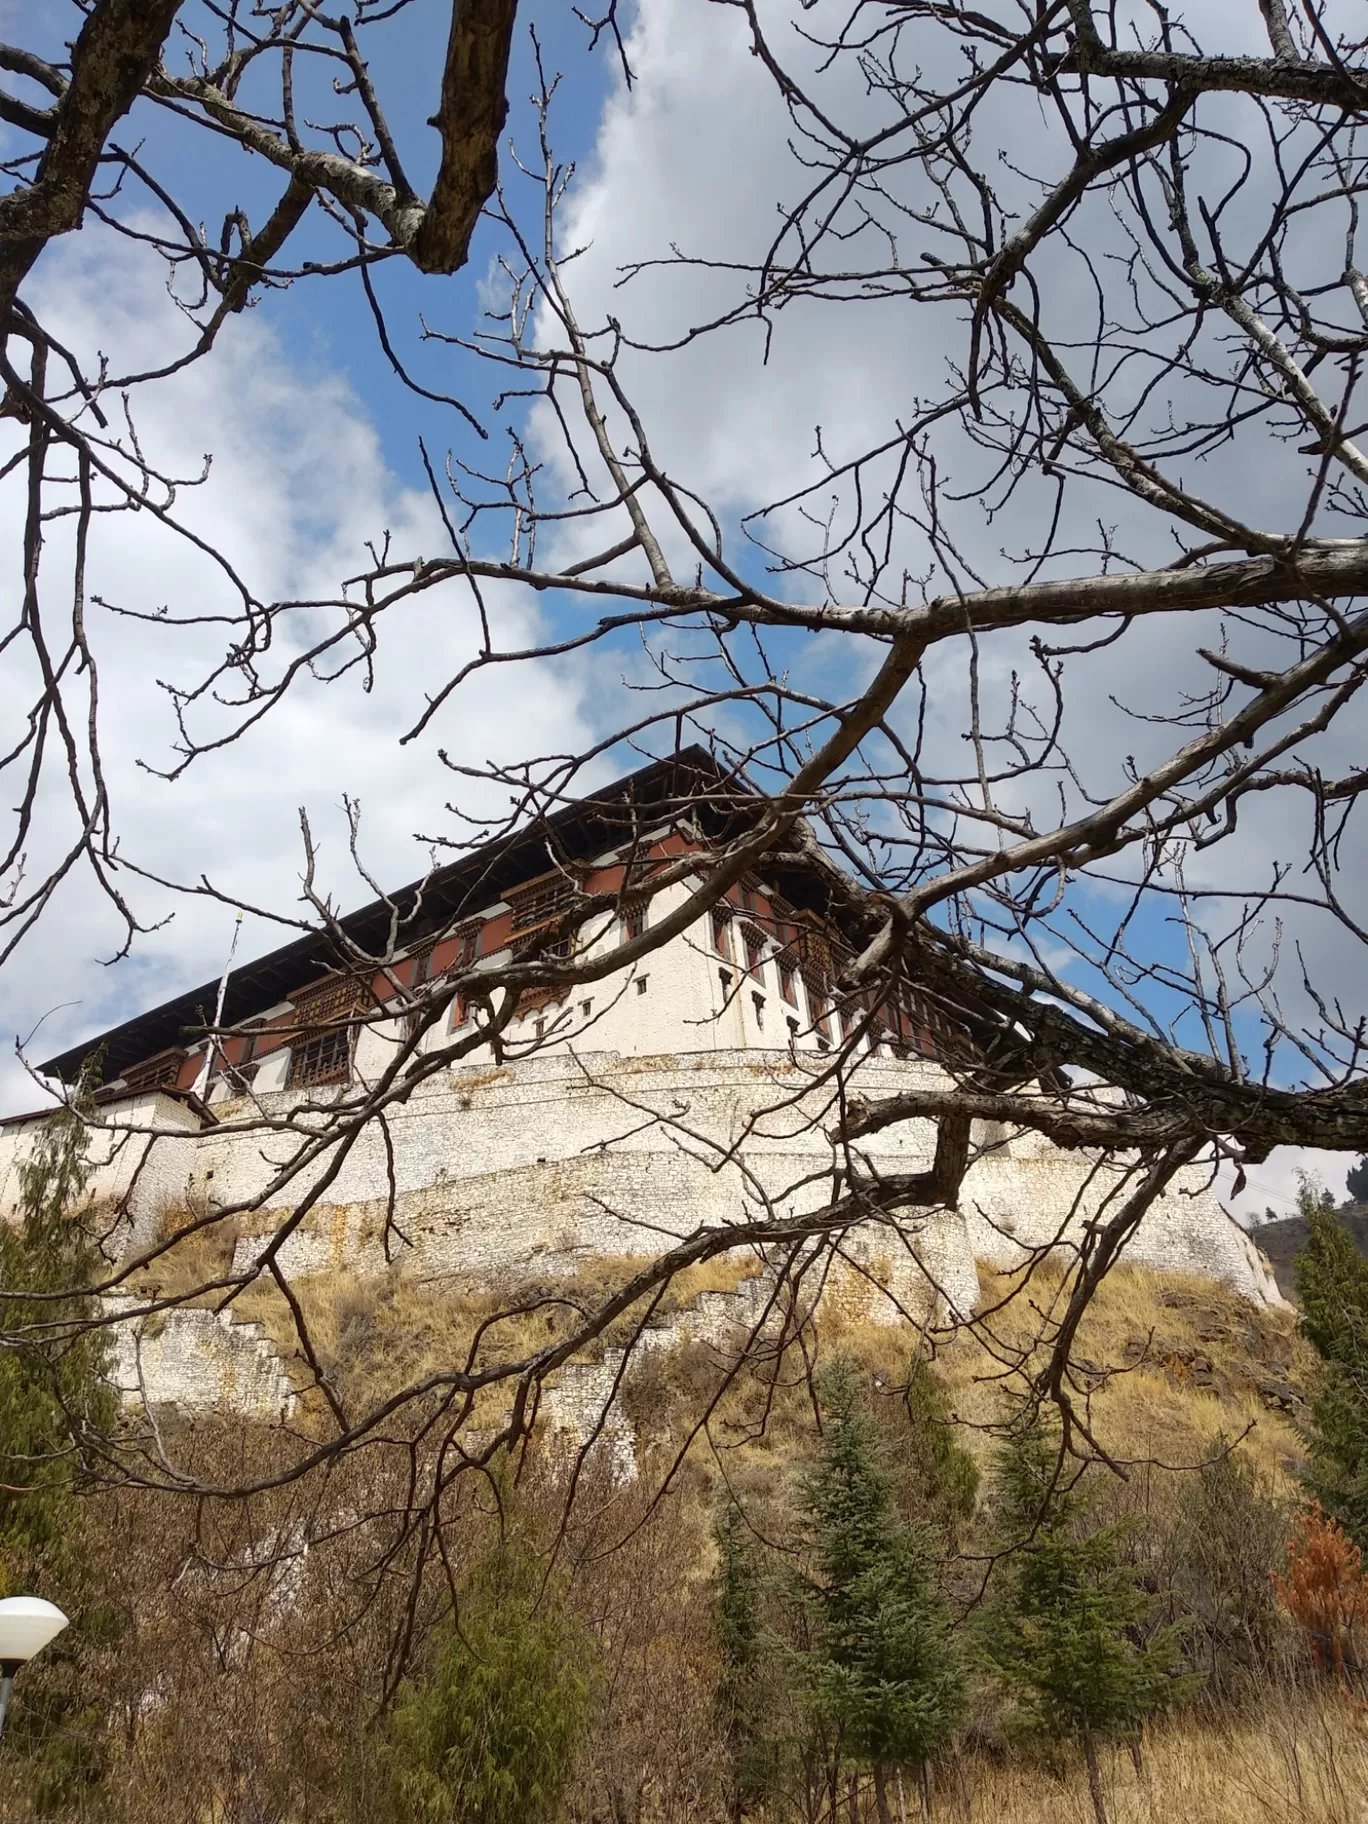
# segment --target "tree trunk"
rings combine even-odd
[[[1097,1824],[1108,1824],[1099,1766],[1094,1739],[1090,1732],[1084,1735],[1083,1744],[1090,1794]]]
[[[930,1824],[931,1812],[931,1770],[928,1762],[922,1762],[919,1768],[919,1789],[921,1808],[922,1824]]]
[[[875,1761],[873,1771],[874,1785],[879,1824],[894,1824],[893,1816],[888,1797],[887,1766],[883,1761]]]
[[[859,1795],[859,1776],[857,1771],[851,1771],[847,1777],[847,1801],[849,1824],[861,1824],[861,1811]]]

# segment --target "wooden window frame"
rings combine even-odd
[[[762,980],[767,944],[767,935],[758,925],[743,922],[741,926],[741,935],[746,957],[745,967],[746,973],[756,980]]]
[[[648,901],[644,898],[625,907],[621,915],[621,942],[625,944],[644,934],[648,927]]]
[[[183,1047],[169,1047],[146,1058],[122,1073],[126,1092],[130,1094],[140,1094],[176,1087],[181,1067],[190,1053]]]
[[[287,1088],[314,1088],[348,1083],[351,1079],[353,1060],[353,1032],[349,1026],[338,1024],[301,1035],[301,1041],[292,1046]]]
[[[734,909],[726,902],[719,902],[710,909],[712,940],[714,953],[723,957],[729,962],[734,961],[731,933],[734,920]]]

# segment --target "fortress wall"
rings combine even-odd
[[[1026,1258],[1026,1250],[1076,1238],[1086,1222],[1113,1216],[1133,1187],[1119,1167],[1101,1165],[1093,1154],[1064,1152],[1034,1133],[1014,1139],[1009,1149],[989,1151],[969,1169],[959,1203],[973,1257],[1003,1269],[1018,1265]],[[1176,1174],[1166,1194],[1153,1204],[1123,1252],[1125,1261],[1159,1271],[1187,1272],[1211,1278],[1258,1304],[1283,1304],[1269,1266],[1244,1230],[1230,1217],[1212,1192],[1210,1168],[1192,1165]]]
[[[88,1156],[92,1168],[87,1190],[88,1201],[115,1208],[125,1205],[144,1212],[158,1211],[182,1201],[191,1173],[200,1118],[181,1100],[154,1090],[122,1101],[103,1113],[89,1131]],[[22,1203],[19,1170],[50,1111],[0,1126],[0,1219],[14,1220]]]
[[[280,1358],[260,1324],[234,1322],[229,1313],[182,1307],[137,1322],[120,1324],[113,1329],[114,1351],[111,1379],[127,1406],[172,1405],[192,1410],[221,1410],[269,1423],[280,1423],[293,1412],[297,1399]],[[135,1301],[111,1298],[108,1302],[113,1309]]]
[[[393,1228],[385,1235],[386,1153],[378,1130],[363,1134],[326,1196],[284,1246],[282,1262],[291,1273],[404,1270],[472,1282],[574,1274],[602,1257],[646,1257],[694,1230],[820,1206],[830,1192],[835,1155],[824,1131],[836,1118],[832,1092],[790,1055],[751,1048],[686,1055],[544,1054],[500,1067],[442,1071],[390,1116],[397,1190]],[[904,1213],[851,1231],[840,1247],[855,1269],[834,1275],[831,1295],[890,1320],[971,1310],[978,1298],[977,1260],[1008,1267],[1099,1215],[1119,1178],[1086,1155],[1062,1152],[1038,1137],[983,1129],[957,1211]],[[133,1246],[155,1239],[164,1209],[224,1207],[261,1194],[296,1139],[231,1126],[251,1105],[220,1105],[221,1124],[195,1133],[191,1111],[171,1098],[154,1094],[114,1108],[123,1131],[96,1136],[95,1195],[127,1197]],[[282,1366],[257,1329],[205,1311],[185,1310],[118,1330],[119,1380],[127,1395],[193,1407],[223,1405],[273,1418],[291,1396]],[[1147,1216],[1126,1257],[1149,1267],[1209,1275],[1256,1303],[1279,1301],[1258,1251],[1210,1194],[1205,1174],[1193,1167]],[[888,1173],[922,1170],[933,1157],[934,1124],[914,1120],[877,1136],[868,1163]],[[855,1072],[855,1088],[868,1099],[945,1079],[931,1063],[866,1057]],[[297,1184],[258,1214],[236,1246],[239,1267],[300,1193]],[[34,1126],[4,1129],[6,1186]],[[282,1094],[261,1098],[267,1114],[285,1115],[295,1098]],[[155,1123],[164,1130],[153,1142],[126,1130]],[[877,1299],[873,1285],[886,1285],[893,1302]]]
[[[472,1275],[572,1272],[596,1255],[639,1255],[697,1227],[745,1220],[749,1212],[815,1207],[827,1194],[834,1154],[823,1130],[835,1119],[832,1096],[784,1054],[749,1051],[651,1058],[542,1056],[495,1071],[451,1072],[423,1087],[392,1120],[398,1197],[391,1245],[424,1271]],[[975,1258],[1006,1266],[1104,1212],[1121,1173],[1099,1171],[1090,1155],[1063,1152],[1033,1134],[1004,1139],[986,1130],[975,1139],[985,1149],[967,1176],[959,1212],[928,1219],[913,1211],[858,1242],[872,1260],[885,1260],[922,1299],[928,1274],[961,1309],[976,1295]],[[1260,1303],[1275,1295],[1258,1253],[1210,1193],[1205,1172],[1192,1167],[1146,1219],[1128,1255],[1142,1265],[1208,1274]],[[385,1162],[379,1135],[366,1137],[283,1257],[300,1272],[338,1265],[384,1268]],[[217,1161],[212,1197],[259,1188],[266,1172],[253,1139],[251,1160],[243,1157],[243,1137],[205,1137],[202,1160]],[[933,1155],[934,1125],[914,1120],[878,1136],[869,1163],[888,1173],[924,1170]],[[857,1088],[870,1098],[945,1079],[934,1065],[870,1057],[858,1066]],[[744,1139],[744,1166],[726,1153]]]
[[[827,1195],[835,1157],[825,1134],[838,1113],[832,1088],[812,1080],[819,1059],[748,1049],[659,1055],[545,1053],[497,1068],[478,1066],[438,1073],[389,1114],[397,1198],[389,1249],[425,1271],[470,1275],[573,1272],[595,1255],[641,1255],[699,1227],[816,1206]],[[1063,1152],[1036,1135],[975,1134],[982,1151],[966,1177],[959,1213],[929,1220],[912,1211],[867,1241],[870,1260],[886,1259],[908,1293],[925,1282],[913,1249],[956,1306],[973,1297],[973,1260],[1007,1266],[1098,1214],[1120,1178],[1083,1154]],[[167,1206],[224,1207],[262,1195],[299,1138],[232,1124],[254,1112],[247,1101],[219,1105],[220,1124],[195,1134],[185,1105],[157,1094],[115,1108],[124,1126],[165,1125],[155,1143],[130,1133],[95,1139],[112,1156],[97,1169],[93,1191],[127,1196],[135,1248],[152,1240]],[[1261,1303],[1272,1285],[1255,1248],[1210,1194],[1204,1171],[1191,1167],[1149,1214],[1127,1253],[1138,1264],[1208,1274]],[[283,1260],[296,1272],[340,1266],[383,1271],[387,1259],[384,1217],[389,1165],[382,1134],[374,1127],[361,1135],[320,1204],[287,1244]],[[878,1135],[868,1161],[887,1173],[926,1169],[934,1148],[934,1124],[916,1119]],[[868,1099],[946,1080],[936,1065],[867,1056],[856,1066],[853,1088]],[[250,1227],[269,1228],[325,1168],[322,1161],[272,1200]],[[295,1099],[284,1092],[259,1099],[267,1115],[286,1115]]]

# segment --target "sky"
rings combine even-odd
[[[454,588],[419,598],[387,628],[372,689],[359,676],[297,690],[244,742],[198,761],[173,783],[160,778],[175,740],[165,683],[192,678],[212,650],[205,632],[138,625],[106,612],[98,623],[111,776],[128,851],[153,873],[208,880],[255,906],[297,906],[302,806],[320,843],[322,877],[344,907],[372,896],[348,866],[343,798],[360,800],[365,863],[386,883],[418,876],[431,852],[416,836],[448,833],[454,782],[437,755],[470,764],[575,748],[610,727],[622,677],[641,679],[641,657],[627,646],[523,673],[493,672],[449,706],[420,741],[399,745],[429,686],[474,650],[470,600]],[[425,483],[418,444],[502,471],[508,423],[520,425],[535,455],[564,480],[564,458],[544,415],[491,410],[489,372],[466,351],[421,336],[422,326],[466,335],[500,296],[494,235],[482,229],[463,274],[433,280],[394,260],[375,279],[413,377],[466,403],[491,433],[486,442],[393,380],[355,277],[301,280],[230,323],[212,359],[134,396],[140,440],[166,471],[192,478],[212,453],[208,479],[177,494],[184,521],[226,550],[263,600],[327,595],[387,531],[399,551],[441,552],[445,536]],[[641,341],[662,341],[735,294],[728,275],[660,266],[624,285],[628,261],[667,258],[674,245],[722,264],[753,247],[794,185],[784,108],[746,41],[739,9],[658,0],[629,18],[630,88],[607,38],[595,50],[566,5],[525,8],[548,70],[562,73],[551,116],[557,156],[577,167],[564,209],[563,247],[575,247],[574,292],[584,321],[619,315]],[[854,448],[887,420],[891,402],[935,381],[947,351],[934,332],[910,337],[893,307],[868,312],[859,335],[833,339],[825,314],[793,310],[779,324],[767,362],[754,322],[664,356],[624,362],[658,455],[729,522],[812,477],[817,426],[828,449]],[[184,901],[143,882],[135,895],[147,923],[170,918],[112,967],[116,928],[84,879],[74,881],[7,973],[0,995],[4,1029],[38,1059],[218,972],[232,931],[232,912],[209,899]],[[116,373],[159,363],[193,335],[149,252],[92,223],[43,255],[33,298],[74,349],[107,353]],[[216,602],[225,585],[215,568],[143,516],[118,516],[98,530],[91,589],[107,601],[137,607]],[[421,189],[435,164],[436,136],[426,124],[441,60],[442,6],[426,3],[373,41],[373,72],[405,160]],[[279,188],[275,175],[148,110],[127,124],[146,164],[175,174],[198,217],[212,223],[237,202],[257,221]],[[1347,1159],[1281,1152],[1253,1172],[1240,1212],[1291,1211],[1298,1168],[1319,1171],[1338,1193]],[[488,603],[509,643],[574,625],[574,605],[497,589]],[[1123,679],[1096,663],[1087,700],[1164,675],[1171,653],[1158,623],[1128,645]],[[508,136],[524,160],[535,157],[530,37],[518,32]],[[49,0],[9,1],[0,20],[15,37],[58,28]],[[31,1107],[38,1092],[10,1046],[0,1060],[0,1109]],[[863,662],[811,641],[791,655],[799,681]],[[946,742],[957,740],[964,716],[960,685],[946,676],[934,698]],[[1115,764],[1114,737],[1082,715],[1076,737],[1100,770]],[[249,917],[241,954],[271,948],[285,933]],[[131,185],[112,205],[134,227],[155,217]],[[1006,689],[1022,651],[1004,642],[993,656],[996,688]],[[1248,818],[1250,865],[1284,834]],[[304,251],[321,259],[337,242],[311,219]],[[1238,485],[1277,500],[1278,477],[1253,470]],[[4,499],[10,545],[19,537],[16,500]],[[505,178],[520,182],[506,148]]]

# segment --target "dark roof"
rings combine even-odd
[[[584,860],[629,841],[634,828],[649,827],[670,813],[690,808],[719,824],[742,811],[752,792],[703,748],[694,746],[650,764],[520,831],[488,843],[392,895],[344,916],[340,922],[350,940],[376,953],[385,947],[393,905],[406,912],[422,894],[422,915],[404,930],[408,945],[498,901],[513,887],[548,871],[547,843],[553,843],[559,860]],[[69,1049],[41,1066],[42,1072],[74,1081],[85,1058],[97,1047],[104,1048],[102,1079],[109,1083],[142,1059],[199,1036],[212,1020],[219,984],[216,978]],[[312,932],[234,970],[227,985],[222,1022],[234,1026],[271,1008],[342,961],[329,934]]]

